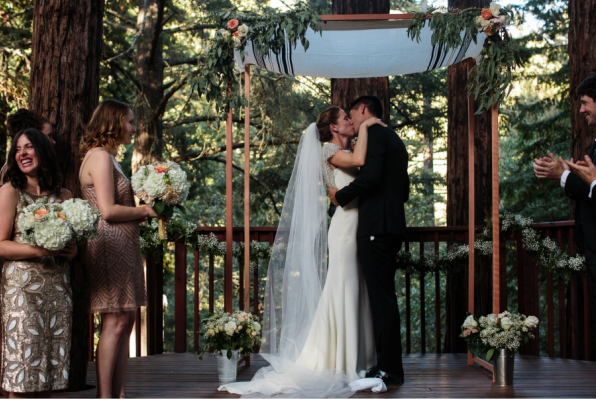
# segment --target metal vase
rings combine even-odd
[[[508,349],[496,349],[496,357],[494,366],[495,380],[495,384],[498,386],[513,386],[514,360],[515,352]]]
[[[222,349],[222,354],[216,354],[217,359],[218,369],[219,384],[222,385],[227,384],[232,382],[236,382],[237,378],[237,373],[239,354],[238,350],[231,350],[232,355],[230,359],[227,358],[227,351]]]

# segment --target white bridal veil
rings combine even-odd
[[[341,371],[313,371],[299,366],[296,362],[307,339],[324,286],[327,269],[328,244],[327,237],[327,194],[320,165],[321,145],[316,124],[312,123],[301,138],[292,174],[287,190],[269,265],[264,300],[261,354],[271,365],[258,371],[251,382],[241,382],[225,385],[219,388],[251,398],[274,397],[301,398],[347,398],[352,394],[347,376]]]

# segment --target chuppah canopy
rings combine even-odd
[[[365,78],[401,75],[429,71],[458,63],[467,58],[477,59],[481,53],[486,35],[479,32],[475,43],[472,37],[462,32],[462,43],[459,48],[453,49],[440,42],[433,45],[431,39],[433,33],[429,25],[421,29],[419,43],[407,35],[409,20],[395,20],[333,21],[320,21],[321,32],[315,32],[309,28],[305,36],[309,44],[307,50],[299,41],[294,49],[287,39],[280,55],[270,51],[268,56],[261,56],[252,41],[248,42],[244,50],[244,61],[237,50],[235,58],[239,70],[244,70],[244,66],[251,64],[276,73],[327,78]]]

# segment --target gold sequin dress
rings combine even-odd
[[[2,389],[11,392],[35,392],[64,389],[68,387],[68,377],[71,341],[72,299],[69,275],[69,271],[57,266],[52,256],[15,261],[6,260],[3,265],[1,286],[2,302]],[[31,205],[39,196],[18,191],[20,205]],[[16,223],[20,214],[17,207],[13,229],[12,240],[22,244],[21,233]],[[60,198],[49,195],[48,202],[62,202]]]
[[[116,222],[109,222],[100,217],[98,228],[98,235],[88,244],[85,256],[85,264],[89,272],[90,293],[91,301],[90,311],[94,313],[110,313],[124,311],[135,311],[138,307],[147,305],[142,257],[140,246],[140,229],[138,221]],[[122,206],[135,207],[133,193],[130,181],[125,176],[116,160],[112,157],[114,166],[113,171],[115,203]],[[82,198],[89,201],[89,204],[97,208],[97,198],[94,186],[81,186]],[[81,171],[91,152],[105,150],[98,148],[89,151],[81,166]]]

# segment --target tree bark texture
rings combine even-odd
[[[468,179],[468,123],[467,66],[465,62],[448,67],[448,121],[447,166],[447,226],[464,226],[468,224],[468,194],[469,190]],[[492,210],[491,126],[490,113],[486,112],[475,118],[475,225],[483,225],[485,218],[490,218]],[[468,308],[468,286],[467,271],[449,273],[447,277],[446,306],[446,330],[444,352],[466,352],[466,344],[458,336]],[[480,290],[476,290],[475,311],[477,313],[491,313],[491,288],[490,275],[491,262],[484,262],[477,263],[475,276],[480,285]],[[489,7],[490,0],[449,0],[448,6],[463,9],[473,7]]]
[[[85,126],[97,104],[99,93],[99,67],[102,39],[102,25],[104,4],[103,0],[35,0],[34,7],[29,108],[49,119],[55,130],[56,150],[60,156],[58,160],[63,176],[63,186],[71,191],[75,197],[80,197],[80,186],[78,175],[80,162],[79,143]],[[82,248],[78,256],[71,264],[71,280],[73,295],[73,316],[69,390],[78,391],[86,388],[86,380],[89,330],[88,297],[86,271],[81,261]]]
[[[164,97],[164,88],[163,84],[164,72],[162,28],[164,8],[164,0],[139,1],[139,13],[137,21],[137,27],[141,34],[138,39],[135,60],[138,82],[136,103],[134,109],[137,131],[135,136],[132,163],[132,169],[133,173],[141,166],[161,159],[163,148],[163,132],[162,117],[159,109]]]
[[[588,128],[585,118],[579,112],[581,105],[575,90],[584,79],[596,74],[596,50],[594,46],[594,39],[596,35],[596,0],[570,0],[568,4],[569,21],[569,44],[568,48],[570,77],[571,125],[571,156],[577,159],[582,159],[587,152],[596,133],[595,127]]]
[[[377,78],[343,79],[331,79],[331,104],[342,108],[348,112],[348,107],[351,101],[363,95],[373,95],[380,98],[383,106],[383,114],[381,117],[384,122],[389,123],[390,115],[389,109],[390,105],[389,86],[388,77],[379,77]],[[386,14],[390,12],[390,2],[387,0],[373,0],[369,1],[357,0],[332,0],[332,14]]]

